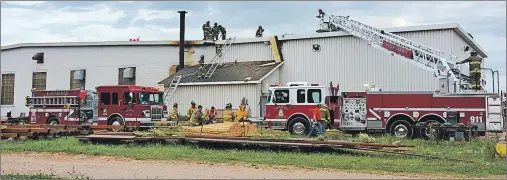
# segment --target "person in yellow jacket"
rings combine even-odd
[[[325,120],[325,126],[326,124],[329,129],[330,116],[330,113],[328,107],[324,104],[322,104],[319,109],[321,113],[322,119],[324,122]],[[326,128],[323,124],[322,129],[322,134],[323,136]]]
[[[190,118],[195,110],[197,109],[196,106],[195,102],[193,100],[191,103],[191,106],[188,110],[187,114],[188,118]]]
[[[222,116],[223,122],[233,122],[234,111],[233,113],[232,108],[232,104],[230,103],[229,102],[226,106],[225,110],[223,111]]]
[[[202,107],[200,104],[193,112],[190,118],[191,127],[192,126],[197,126],[201,125],[201,122],[202,124],[204,119],[203,116],[204,118],[202,111]]]
[[[170,116],[170,120],[173,121],[177,121],[178,115],[178,111],[177,107],[178,109],[178,104],[176,103],[174,103],[172,111]]]
[[[239,122],[241,120],[246,120],[247,116],[248,118],[248,113],[245,108],[245,105],[243,104],[242,103],[239,107],[238,111],[236,111],[235,116],[235,122]]]

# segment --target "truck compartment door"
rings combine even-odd
[[[486,100],[487,105],[486,114],[487,112],[486,121],[486,131],[502,131],[503,127],[503,120],[501,103],[501,98],[497,97],[487,97]]]

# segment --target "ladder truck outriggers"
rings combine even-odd
[[[436,91],[381,91],[373,87],[366,86],[365,91],[338,93],[339,87],[333,87],[332,82],[329,88],[305,82],[289,82],[285,85],[274,85],[270,87],[266,107],[266,114],[262,122],[273,129],[287,130],[293,134],[307,134],[311,126],[312,110],[319,104],[326,104],[331,110],[332,125],[346,133],[371,132],[380,132],[389,133],[401,138],[406,138],[419,136],[426,138],[436,137],[435,130],[429,127],[441,127],[455,129],[464,127],[472,129],[479,135],[483,135],[487,132],[501,132],[504,128],[504,122],[505,116],[503,111],[505,105],[500,94],[481,91],[474,92],[469,89],[469,78],[461,74],[455,63],[459,61],[457,57],[382,30],[377,29],[343,16],[328,16],[322,13],[318,16],[321,28],[317,32],[327,32],[341,30],[368,42],[371,46],[398,57],[433,72],[438,79],[440,89]],[[328,96],[326,90],[331,90]],[[325,21],[326,16],[329,20]]]
[[[112,85],[108,86],[100,86],[96,87],[96,91],[84,90],[34,90],[31,97],[26,96],[26,106],[29,107],[29,115],[27,124],[47,124],[54,125],[58,124],[73,125],[118,125],[123,126],[127,129],[132,129],[169,126],[167,107],[163,102],[163,92],[153,87],[149,87],[125,85]]]

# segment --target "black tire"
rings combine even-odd
[[[396,120],[389,128],[391,135],[395,136],[399,138],[413,138],[414,132],[413,128],[411,126],[407,121],[403,120]],[[400,128],[404,129],[406,132],[407,133],[403,133],[399,131],[401,130]],[[404,134],[406,135],[403,135]]]
[[[305,118],[300,117],[296,117],[290,121],[288,128],[289,132],[293,135],[305,135],[305,136],[309,133],[310,127],[310,126],[308,122]]]
[[[117,125],[124,125],[124,122],[122,118],[118,117],[112,117],[109,121],[108,125],[112,125],[110,126]],[[123,129],[112,129],[112,131],[116,132],[120,132],[125,130]]]
[[[59,124],[59,122],[58,118],[53,116],[54,117],[50,117],[47,121],[47,124],[51,125],[55,125]]]

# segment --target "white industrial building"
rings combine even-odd
[[[437,90],[437,80],[432,73],[369,46],[366,42],[342,32],[329,32],[309,35],[294,35],[287,37],[278,36],[283,63],[260,67],[259,65],[275,61],[269,37],[242,39],[236,39],[227,53],[223,55],[229,67],[217,68],[217,77],[204,80],[183,79],[175,93],[174,101],[180,103],[180,113],[185,113],[192,100],[206,107],[214,106],[220,109],[224,108],[226,103],[232,103],[235,109],[243,99],[247,99],[252,117],[261,117],[261,97],[266,93],[268,84],[282,84],[293,81],[304,81],[326,85],[331,81],[340,84],[340,91],[348,91],[363,90],[363,83],[374,84],[384,90]],[[92,90],[99,85],[133,84],[147,86],[155,86],[168,77],[171,66],[178,64],[178,55],[179,49],[177,41],[142,41],[138,42],[91,42],[69,43],[32,43],[1,46],[1,71],[2,75],[1,112],[3,117],[9,110],[15,115],[29,110],[24,105],[24,97],[30,94],[30,89],[57,89],[61,90],[79,87]],[[470,54],[464,50],[467,46],[478,52],[481,57],[488,58],[484,51],[463,28],[456,24],[441,24],[435,25],[389,28],[384,30],[454,55],[464,59]],[[205,62],[209,62],[215,55],[217,43],[222,45],[224,41],[220,40],[213,43],[198,41],[188,41],[185,50],[185,65],[196,65],[201,55],[205,55]],[[33,54],[44,52],[44,63],[38,63],[32,59]],[[129,79],[121,77],[125,67],[134,72],[134,77]],[[193,71],[194,67],[183,69],[180,73]],[[82,80],[72,80],[74,75],[83,76]],[[312,47],[316,44],[321,47],[318,51]],[[464,66],[462,72],[468,72]],[[74,73],[77,69],[80,73]]]

